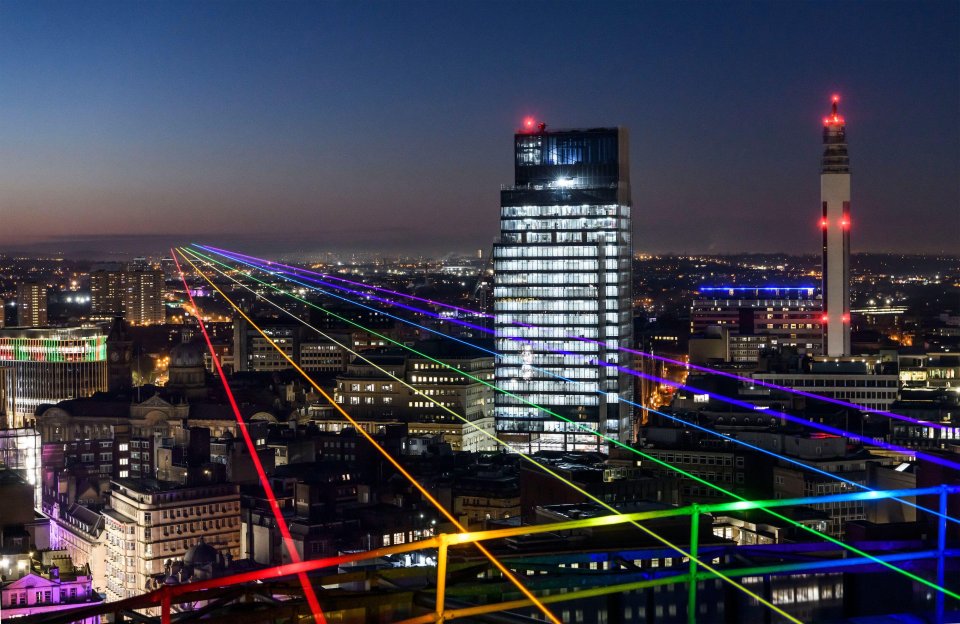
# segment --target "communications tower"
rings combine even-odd
[[[850,251],[850,171],[844,120],[838,113],[839,96],[833,95],[831,115],[824,119],[823,140],[824,150],[821,162],[822,240],[822,272],[824,353],[828,356],[844,356],[850,354],[850,271],[849,267]]]

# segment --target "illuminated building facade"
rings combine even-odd
[[[207,484],[200,486],[186,486],[148,479],[120,480],[111,482],[110,504],[103,514],[107,545],[106,586],[108,600],[115,600],[141,594],[153,576],[163,573],[166,560],[183,558],[201,537],[222,552],[236,558],[240,557],[240,503],[239,486],[235,484]]]
[[[48,297],[48,290],[45,285],[36,283],[22,283],[17,286],[17,324],[21,327],[41,327],[47,325]]]
[[[105,586],[105,573],[106,547],[103,515],[92,509],[77,503],[62,505],[55,503],[44,507],[44,512],[50,519],[50,548],[67,551],[76,567],[88,567],[94,588],[99,589]]]
[[[130,323],[136,325],[142,325],[161,324],[165,322],[165,309],[163,299],[164,278],[162,272],[158,270],[143,270],[124,272],[124,312],[126,320]]]
[[[498,436],[521,448],[531,450],[605,450],[605,443],[582,428],[597,430],[626,442],[632,435],[632,410],[621,399],[633,399],[632,378],[602,363],[618,364],[627,362],[615,347],[632,347],[632,256],[628,137],[625,128],[549,131],[527,119],[525,130],[515,135],[515,184],[501,189],[501,233],[494,250],[496,350],[503,355],[495,367],[496,384],[513,395],[495,394],[495,419]],[[562,421],[528,404],[539,404],[581,426]]]
[[[3,617],[11,620],[25,616],[36,616],[94,605],[102,600],[93,589],[91,576],[70,572],[58,565],[39,572],[26,568],[21,571],[22,575],[15,579],[7,582],[0,580],[0,605]],[[77,624],[99,624],[101,620],[99,614],[73,620]]]
[[[42,481],[41,441],[40,435],[36,430],[28,428],[0,429],[0,463],[10,469],[18,471],[27,483],[34,487],[34,508],[40,509],[41,505]]]
[[[122,278],[123,272],[119,270],[97,270],[90,273],[91,319],[108,319],[123,312],[123,289]]]
[[[35,411],[40,404],[53,403],[70,398],[86,397],[98,392],[107,390],[108,382],[106,333],[100,328],[73,327],[36,329],[14,328],[0,329],[0,367],[7,369],[6,408],[9,426],[22,427],[33,420]]]
[[[337,403],[344,405],[360,423],[370,423],[368,431],[375,432],[386,423],[407,423],[409,435],[437,438],[450,445],[452,450],[476,452],[494,450],[495,446],[487,434],[494,434],[493,403],[493,389],[487,385],[493,381],[494,357],[467,350],[449,342],[416,342],[416,349],[428,357],[407,355],[403,353],[382,353],[365,356],[392,375],[404,380],[420,392],[415,393],[392,377],[357,358],[336,379],[334,398]],[[336,426],[349,426],[346,421],[325,419],[327,430],[338,430]],[[467,373],[474,379],[466,377],[448,367]],[[454,416],[447,409],[463,417],[468,423]]]
[[[245,319],[239,317],[234,320],[233,345],[233,360],[237,371],[269,372],[291,369],[292,365],[285,355],[309,372],[335,372],[345,370],[349,361],[347,351],[334,343],[317,337],[314,332],[308,332],[303,325],[270,319],[257,319],[258,323],[269,337],[269,341],[252,327]],[[347,333],[337,333],[338,340],[345,344],[356,343]],[[283,355],[273,347],[270,340],[283,350]]]
[[[824,150],[821,162],[821,191],[822,213],[820,225],[822,231],[823,327],[825,355],[837,358],[851,353],[850,328],[850,268],[849,264],[851,219],[850,212],[850,170],[844,119],[837,114],[838,96],[833,96],[831,116],[824,118],[823,140]]]
[[[799,352],[815,356],[821,355],[823,350],[823,337],[821,325],[822,303],[815,295],[817,291],[812,287],[772,287],[712,286],[700,288],[692,304],[690,316],[692,334],[706,334],[709,327],[724,327],[730,330],[730,361],[756,361],[756,353],[738,359],[733,353],[735,343],[751,336],[766,336],[769,348],[778,349],[785,347],[796,348]]]
[[[100,320],[108,319],[122,313],[129,323],[135,325],[161,324],[165,322],[165,309],[163,299],[164,275],[162,271],[151,269],[145,266],[138,265],[137,270],[103,270],[91,272],[91,317]]]

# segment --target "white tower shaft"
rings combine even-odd
[[[821,183],[823,258],[822,262],[824,311],[823,315],[824,353],[829,356],[845,356],[851,353],[850,332],[850,230],[851,226],[850,205],[850,175],[844,121],[837,113],[838,98],[834,95],[832,115],[824,120],[823,142],[825,147],[821,165]]]

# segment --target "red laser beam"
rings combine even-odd
[[[301,559],[293,541],[287,524],[283,516],[256,449],[222,369],[211,340],[207,332],[198,308],[191,293],[175,251],[171,249],[172,255],[185,288],[187,295],[196,315],[197,322],[210,352],[211,357],[228,398],[229,403],[234,414],[253,463],[270,504],[270,508],[275,518],[292,562],[299,563]],[[301,583],[316,624],[327,624],[312,586],[306,574],[302,572],[297,575]],[[169,618],[169,612],[164,612],[164,617]],[[169,620],[162,623],[169,624]]]
[[[204,273],[199,269],[187,255],[183,254],[185,259],[197,273],[207,281],[213,289],[265,339],[320,394],[327,400],[329,404],[350,422],[358,433],[374,446],[394,468],[401,474],[461,533],[467,532],[466,528],[411,474],[355,420],[319,385],[295,362],[235,303]],[[561,624],[560,620],[501,562],[484,546],[478,543],[474,546],[509,580],[554,624]]]

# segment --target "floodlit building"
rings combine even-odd
[[[240,502],[239,487],[235,484],[209,484],[187,486],[149,479],[129,480],[112,480],[109,508],[104,511],[107,550],[106,571],[106,591],[109,599],[114,600],[139,595],[149,587],[153,577],[164,572],[165,561],[184,557],[200,538],[236,559],[240,553]]]
[[[102,598],[93,590],[90,576],[73,568],[69,558],[58,559],[49,566],[36,561],[31,565],[3,570],[6,557],[0,564],[0,572],[4,572],[0,580],[0,611],[4,620],[27,616],[47,615],[84,607],[92,606],[102,602]],[[74,620],[75,624],[100,624],[100,615],[95,615]]]
[[[7,369],[6,409],[8,424],[13,427],[22,427],[32,422],[37,407],[42,404],[53,403],[71,398],[87,397],[97,392],[106,391],[108,387],[107,336],[103,329],[93,327],[69,327],[65,328],[0,328],[0,366]]]
[[[496,384],[511,394],[495,394],[495,417],[498,436],[526,450],[604,450],[607,444],[587,431],[596,429],[616,439],[629,440],[632,436],[632,409],[621,400],[634,398],[632,378],[607,365],[628,362],[615,347],[632,347],[632,270],[631,203],[627,131],[622,128],[547,131],[546,125],[527,120],[526,127],[514,136],[515,182],[501,188],[501,224],[499,242],[494,246],[496,351],[503,354],[495,369]],[[531,405],[541,405],[575,423],[565,422]]]

